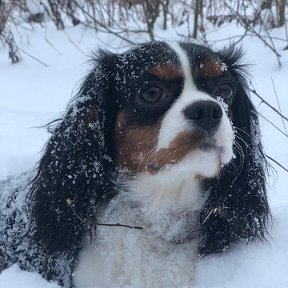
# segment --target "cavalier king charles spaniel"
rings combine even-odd
[[[190,286],[193,282],[196,256],[222,252],[238,241],[247,241],[265,238],[270,215],[265,186],[266,161],[262,150],[257,113],[248,95],[246,66],[241,63],[242,51],[233,47],[215,52],[206,47],[190,43],[164,42],[153,42],[137,46],[121,54],[99,51],[93,58],[93,68],[84,81],[76,97],[68,106],[66,115],[54,125],[52,133],[36,171],[3,181],[0,185],[0,266],[2,270],[16,263],[23,269],[40,273],[43,277],[67,288],[122,287],[126,286],[154,288]]]

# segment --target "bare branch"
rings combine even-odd
[[[95,222],[96,226],[100,226],[115,227],[121,227],[128,228],[132,229],[143,230],[144,228],[140,226],[133,226],[117,223],[112,223],[114,224],[108,223],[103,223]],[[82,218],[76,211],[75,208],[75,204],[74,206],[73,200],[69,199],[66,199],[66,202],[69,207],[70,208],[71,208],[73,213],[77,218],[79,220],[83,223],[87,224],[87,220]]]
[[[288,118],[281,113],[274,107],[270,104],[262,97],[257,93],[255,89],[249,89],[251,93],[252,92],[255,95],[265,104],[281,117],[288,122]]]
[[[19,50],[21,50],[17,45],[16,40],[15,42],[14,36],[11,30],[6,28],[0,35],[4,40],[4,42],[8,45],[9,49],[9,57],[11,60],[12,64],[18,63],[22,58],[20,53]]]
[[[11,14],[13,7],[14,9],[15,1],[17,0],[12,0],[10,3],[10,5],[6,12],[5,5],[4,1],[2,1],[0,0],[0,37],[4,31],[4,29],[8,21],[9,17]]]
[[[242,15],[233,9],[233,7],[225,2],[224,3],[225,7],[227,7],[231,12],[236,14],[239,21],[245,29],[251,32],[252,33],[263,42],[266,46],[270,48],[272,52],[276,55],[279,66],[281,66],[282,65],[280,59],[281,56],[276,49],[272,40],[271,44],[269,44],[255,29],[247,19]],[[263,23],[263,21],[260,16],[259,16],[261,20],[261,23]],[[266,27],[266,32],[268,31]],[[270,36],[269,39],[271,40]],[[268,35],[269,37],[269,32]]]
[[[263,113],[258,112],[260,116],[264,119],[270,124],[277,130],[286,137],[288,138],[288,134],[287,134],[284,132],[273,123],[266,117],[262,114]]]
[[[282,114],[281,107],[277,92],[275,86],[272,76],[271,79],[273,88],[274,92],[274,93],[276,97],[278,108],[281,114]],[[282,117],[281,118],[285,132],[287,133],[285,134],[288,134],[286,126],[284,121]]]
[[[75,5],[76,6],[83,12],[83,14],[87,16],[101,27],[103,28],[103,32],[109,33],[112,34],[117,37],[129,43],[129,44],[136,44],[132,41],[120,35],[119,33],[115,32],[111,29],[106,26],[96,19],[90,14],[85,10],[84,9],[77,1],[73,0],[71,0]],[[85,23],[81,22],[84,25],[88,27],[91,27]]]
[[[96,225],[101,226],[116,227],[121,227],[133,229],[143,230],[144,228],[140,226],[135,226],[125,225],[118,223],[114,224],[102,223],[97,222]]]
[[[58,9],[58,5],[57,1],[52,0],[48,0],[48,1],[53,17],[51,17],[56,26],[58,30],[63,30],[65,27],[63,22],[61,18],[61,15]]]
[[[269,159],[276,164],[285,171],[288,172],[288,169],[286,168],[276,160],[268,155],[266,154],[265,156]]]
[[[19,49],[20,51],[25,54],[31,58],[45,67],[49,67],[48,65],[36,57],[27,52],[20,48]]]

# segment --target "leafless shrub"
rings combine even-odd
[[[161,0],[143,0],[142,5],[145,18],[147,26],[147,31],[152,41],[155,40],[154,37],[154,26],[157,19],[159,15],[160,5]]]
[[[0,0],[0,36],[5,44],[8,46],[8,54],[10,59],[13,64],[18,63],[21,59],[21,55],[20,53],[12,32],[8,26],[7,25],[10,16],[15,4],[15,1],[11,1],[10,3]]]
[[[64,24],[60,14],[58,6],[59,6],[59,2],[57,1],[51,0],[47,0],[49,4],[51,11],[51,18],[55,24],[58,30],[63,30],[64,28]]]
[[[12,51],[16,51],[16,43],[12,33],[13,29],[8,33],[7,27],[21,25],[25,21],[31,25],[40,24],[45,26],[45,20],[50,18],[59,30],[65,29],[64,19],[70,19],[74,26],[80,24],[100,32],[112,34],[124,41],[131,44],[131,33],[147,34],[152,42],[155,38],[154,29],[160,22],[164,30],[167,29],[168,24],[176,28],[184,24],[189,28],[184,38],[197,38],[208,45],[205,29],[209,25],[219,26],[233,21],[244,28],[244,34],[234,38],[240,40],[248,35],[258,37],[275,55],[280,65],[280,54],[275,47],[274,42],[275,38],[271,37],[271,28],[285,26],[286,30],[286,39],[281,39],[288,50],[287,6],[288,0],[195,0],[191,1],[179,0],[68,0],[44,0],[39,2],[42,8],[37,12],[29,10],[26,4],[26,0],[0,0],[0,34],[3,42],[7,44]],[[14,39],[14,43],[9,46],[4,38],[4,30],[7,39]]]

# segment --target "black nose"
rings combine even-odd
[[[190,120],[194,120],[192,121],[197,124],[197,126],[207,131],[209,131],[216,127],[219,124],[223,114],[221,107],[216,102],[210,101],[198,101],[185,108],[183,112],[184,112],[185,117]]]

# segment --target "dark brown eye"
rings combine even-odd
[[[231,84],[225,83],[226,84],[222,84],[218,90],[217,89],[216,96],[218,96],[224,99],[224,100],[228,100],[232,98],[234,94],[234,89],[232,85]]]
[[[145,101],[149,103],[155,103],[161,100],[165,94],[164,95],[164,90],[157,86],[153,86],[148,88],[141,94],[141,98]]]

